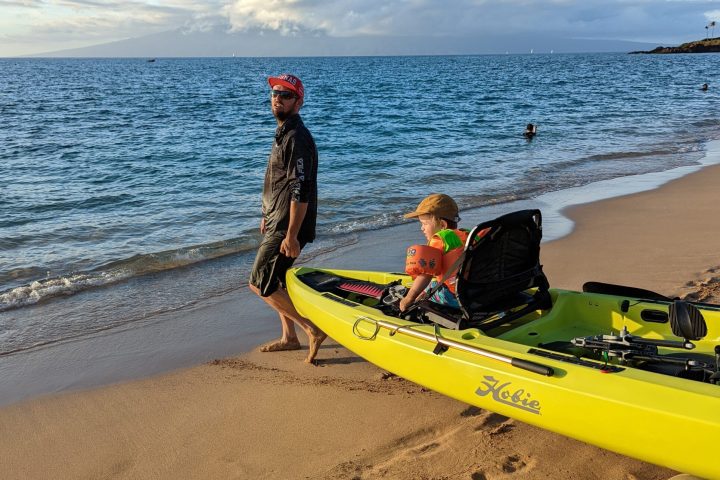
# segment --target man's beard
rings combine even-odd
[[[273,110],[274,115],[278,121],[283,122],[291,115],[291,112],[290,112],[283,110],[281,111],[277,111]]]

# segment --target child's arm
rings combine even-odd
[[[433,277],[432,275],[424,274],[419,274],[415,279],[411,287],[404,298],[400,302],[399,307],[401,311],[405,311],[420,295],[430,283]]]

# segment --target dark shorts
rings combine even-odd
[[[293,264],[295,259],[286,256],[280,252],[280,246],[285,236],[284,234],[272,234],[265,235],[259,247],[253,267],[250,276],[250,284],[259,289],[261,296],[266,297],[275,292],[280,286],[285,287],[285,276],[287,271]],[[300,242],[301,250],[304,246],[306,242]]]

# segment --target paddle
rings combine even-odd
[[[634,287],[590,281],[583,284],[583,292],[588,293],[594,293],[601,294],[624,297],[630,297],[653,303],[673,303],[678,298],[671,298],[653,291]],[[694,301],[690,301],[689,304],[705,309],[711,309],[716,310],[720,309],[720,305],[710,303]]]
[[[665,301],[671,302],[673,299],[653,291],[643,289],[634,287],[590,281],[583,284],[582,292],[590,293],[594,293],[617,296],[654,300]]]

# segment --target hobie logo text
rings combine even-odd
[[[536,414],[540,414],[540,402],[536,400],[531,400],[531,394],[527,392],[522,388],[513,390],[511,386],[511,382],[502,383],[492,376],[484,376],[485,381],[483,381],[481,386],[476,390],[476,394],[483,397],[491,394],[493,399],[498,402]]]

